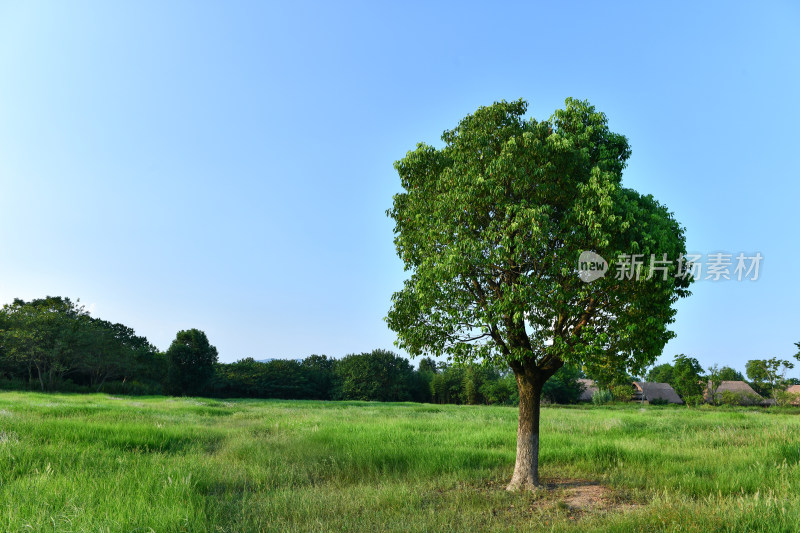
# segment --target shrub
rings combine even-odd
[[[665,399],[661,398],[654,398],[656,399],[648,400],[649,405],[665,405],[669,404],[669,401]]]
[[[695,394],[693,395],[688,395],[683,398],[685,405],[695,407],[701,405],[704,401],[704,396],[699,394]]]
[[[784,390],[775,390],[775,397],[777,405],[782,406],[787,406],[795,404],[800,400],[800,394],[794,393],[790,393]]]
[[[613,400],[613,396],[610,390],[604,389],[599,389],[592,397],[592,403],[595,405],[601,405],[609,403]]]
[[[741,401],[740,395],[730,390],[726,390],[721,392],[721,399],[720,404],[730,406],[740,405],[740,399]]]
[[[611,389],[611,393],[615,401],[619,401],[624,402],[630,401],[634,393],[634,389],[632,385],[614,385]]]

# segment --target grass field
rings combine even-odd
[[[517,410],[503,407],[392,404],[122,397],[0,392],[0,531],[199,531],[621,531],[800,531],[800,419],[794,411],[694,409],[648,406],[548,408],[543,411],[541,473],[551,490],[511,494],[503,490],[513,468]]]

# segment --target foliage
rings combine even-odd
[[[800,393],[791,393],[784,390],[777,390],[775,396],[776,404],[783,407],[791,405],[797,405],[800,401]]]
[[[349,355],[338,361],[334,368],[335,373],[340,382],[339,398],[354,400],[392,401],[407,401],[412,399],[414,395],[411,389],[413,382],[413,369],[408,361],[390,351],[378,349],[368,353],[354,354]]]
[[[696,407],[703,404],[705,400],[704,396],[700,394],[696,394],[692,395],[687,395],[686,397],[682,398],[687,406]]]
[[[657,383],[673,383],[674,379],[674,368],[670,363],[665,363],[654,367],[649,371],[646,377],[648,382]]]
[[[673,380],[670,384],[685,402],[687,397],[702,395],[706,387],[701,376],[703,372],[703,370],[697,359],[682,354],[674,356],[673,369]]]
[[[720,403],[727,406],[734,406],[738,405],[743,406],[748,406],[759,405],[763,399],[756,394],[739,392],[728,390],[722,391]]]
[[[324,355],[318,355],[314,354],[305,358],[301,363],[301,367],[306,373],[305,377],[308,382],[309,393],[306,397],[311,399],[328,400],[332,399],[334,395],[335,382],[334,375],[335,360]]]
[[[614,401],[620,402],[624,402],[631,401],[632,397],[634,393],[634,387],[629,384],[622,384],[618,385],[613,385],[610,390],[613,397]]]
[[[510,405],[517,405],[519,401],[518,390],[515,377],[513,373],[507,372],[495,380],[486,381],[480,388],[480,392],[487,404]],[[551,397],[552,401],[557,401]]]
[[[719,369],[719,379],[722,381],[745,381],[744,375],[740,372],[728,366],[724,366]]]
[[[168,386],[171,393],[179,395],[197,395],[205,391],[210,384],[214,374],[214,366],[217,362],[218,354],[217,349],[211,345],[205,333],[196,329],[179,331],[166,353]]]
[[[785,388],[785,380],[786,372],[794,367],[794,364],[787,360],[783,360],[776,358],[772,358],[765,360],[751,360],[746,363],[746,371],[748,376],[753,382],[753,387],[763,394],[765,392],[775,398],[778,391]]]
[[[584,377],[582,371],[577,367],[570,365],[564,365],[544,384],[542,395],[552,403],[565,404],[577,403],[584,390],[584,385],[577,380]]]
[[[595,405],[602,405],[607,404],[613,401],[614,397],[611,391],[607,389],[598,389],[598,391],[593,394],[592,399],[592,403]]]
[[[311,383],[309,377],[319,377],[313,368],[305,367],[299,362],[293,360],[275,359],[268,362],[260,362],[251,358],[247,358],[230,364],[216,364],[216,381],[214,385],[214,396],[226,397],[276,398],[289,399],[314,398],[318,393],[318,389]]]
[[[86,315],[85,309],[67,298],[49,296],[43,299],[38,299],[27,302],[16,298],[13,303],[4,305],[2,311],[2,327],[0,341],[5,356],[19,367],[26,367],[30,376],[35,376],[39,383],[41,390],[53,390],[56,385],[77,366],[73,362],[74,354],[84,340],[80,326],[85,323],[80,319]]]
[[[717,393],[717,391],[723,380],[721,376],[721,371],[718,366],[715,364],[708,368],[706,391],[707,398],[709,403],[718,404],[719,400]]]
[[[5,305],[0,313],[0,367],[6,376],[30,382],[36,380],[40,390],[101,390],[108,381],[140,379],[149,382],[148,369],[159,362],[156,349],[143,337],[137,336],[130,327],[90,317],[83,307],[65,297],[48,297],[27,302],[16,298],[12,304]],[[161,369],[159,376],[165,375]]]
[[[669,401],[663,398],[655,398],[647,401],[649,405],[659,406],[668,405]]]
[[[665,327],[673,319],[672,298],[686,295],[687,280],[670,275],[663,281],[659,276],[621,284],[609,276],[590,284],[581,282],[575,269],[579,252],[590,247],[608,259],[633,251],[647,255],[665,253],[676,258],[683,252],[683,230],[657,202],[620,186],[620,176],[629,152],[625,138],[608,130],[605,116],[586,103],[568,98],[566,109],[557,111],[551,121],[522,120],[527,104],[523,101],[497,103],[465,118],[456,129],[443,133],[444,149],[421,144],[395,165],[405,192],[396,195],[389,215],[394,219],[397,251],[410,274],[403,290],[395,294],[387,322],[399,334],[399,345],[413,354],[449,355],[464,361],[476,358],[501,359],[521,370],[521,365],[554,373],[563,361],[586,362],[598,368],[638,367],[656,357],[671,334]],[[525,334],[526,322],[533,332]]]

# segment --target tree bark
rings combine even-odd
[[[539,487],[538,467],[539,451],[539,430],[541,394],[545,380],[533,379],[524,373],[515,373],[519,392],[519,414],[515,470],[507,490],[530,490]]]

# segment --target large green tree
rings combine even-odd
[[[632,266],[646,258],[677,260],[685,251],[684,231],[668,210],[651,197],[621,186],[621,173],[631,152],[626,138],[609,130],[606,117],[586,102],[571,99],[548,120],[524,119],[526,101],[502,102],[478,110],[442,135],[443,148],[420,144],[395,165],[404,191],[396,195],[388,213],[395,223],[395,245],[409,275],[402,290],[393,295],[387,322],[398,335],[398,345],[413,355],[445,355],[460,361],[492,358],[510,366],[515,375],[520,396],[516,464],[509,490],[539,486],[538,467],[540,398],[544,383],[566,363],[584,367],[590,375],[612,374],[622,368],[638,374],[657,357],[673,334],[666,326],[674,320],[676,299],[688,294],[689,279],[676,276],[677,262],[659,264],[660,270]],[[579,275],[579,257],[583,251],[593,251],[609,261],[609,273],[587,284]],[[628,255],[631,269],[618,257]]]

